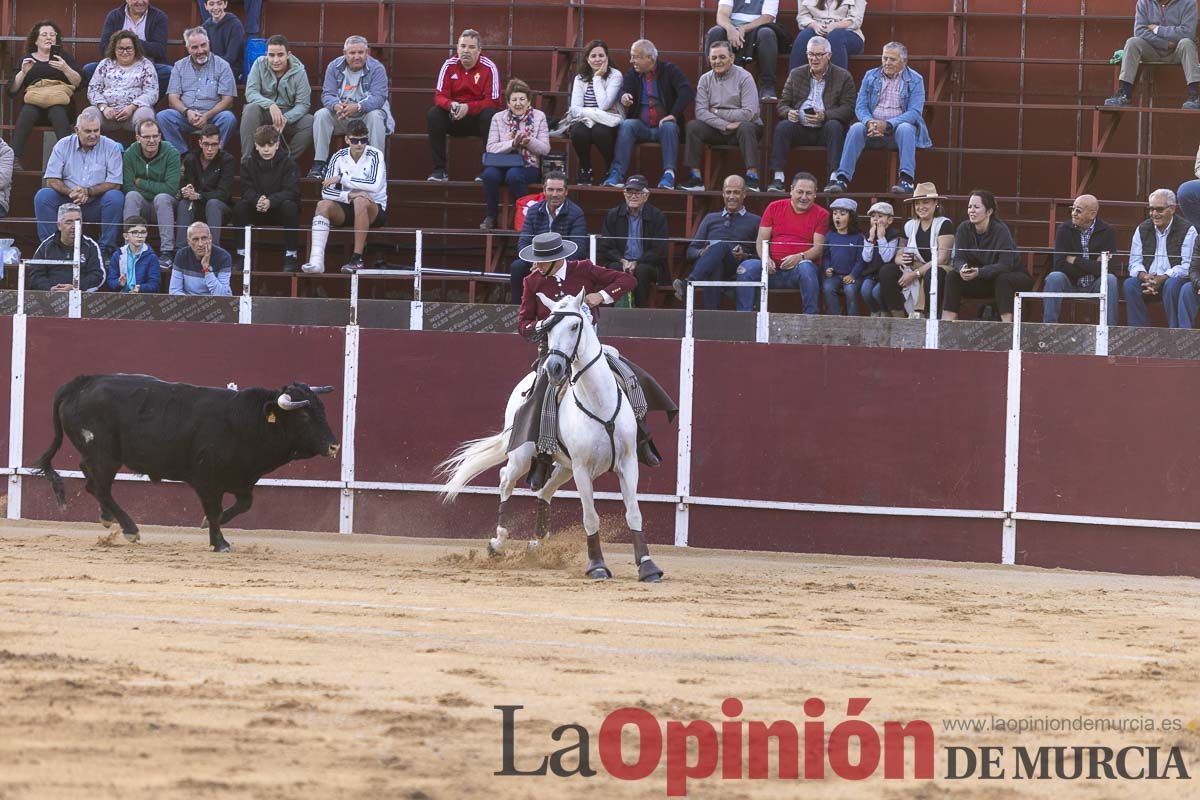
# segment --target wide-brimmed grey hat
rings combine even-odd
[[[532,243],[519,251],[519,259],[531,263],[550,262],[570,258],[578,250],[578,245],[569,240],[564,240],[560,233],[548,232],[533,237]]]

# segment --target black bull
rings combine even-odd
[[[64,431],[79,452],[87,491],[97,498],[103,523],[118,521],[127,540],[138,541],[138,527],[111,496],[113,479],[122,465],[155,481],[165,479],[187,483],[199,495],[207,521],[212,549],[222,553],[231,550],[219,527],[251,507],[253,487],[260,478],[292,460],[324,455],[335,457],[339,448],[329,427],[319,395],[334,390],[330,387],[312,387],[295,382],[278,390],[252,387],[241,391],[165,382],[146,375],[115,374],[79,376],[58,388],[53,401],[54,440],[34,465],[50,480],[59,507],[66,507],[63,481],[50,462],[62,444]],[[236,496],[232,507],[222,510],[223,495],[228,491]]]

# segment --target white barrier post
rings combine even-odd
[[[926,322],[925,345],[926,349],[938,349],[939,343],[938,283],[941,273],[941,269],[938,262],[936,243],[933,243],[931,252],[932,264],[928,275],[931,281],[929,302],[927,311],[928,315]]]
[[[1016,540],[1016,505],[1017,501],[1021,391],[1021,293],[1015,295],[1013,318],[1013,344],[1008,357],[1005,442],[1005,462],[1003,496],[1003,509],[1005,516],[1003,521],[1001,563],[1008,565],[1015,564]]]
[[[756,343],[769,343],[769,315],[768,306],[769,278],[765,263],[770,254],[770,242],[765,240],[762,244],[762,254],[760,262],[762,265],[760,279],[761,284],[759,302],[760,307],[756,319]]]
[[[690,476],[692,441],[692,427],[694,379],[694,290],[689,286],[686,299],[685,330],[680,346],[680,375],[679,384],[680,396],[678,420],[676,493],[678,497],[676,504],[674,536],[674,546],[686,547],[689,540],[690,511],[687,499],[690,494]]]
[[[23,422],[24,412],[27,322],[25,311],[25,282],[26,268],[23,260],[18,263],[18,298],[16,312],[12,319],[12,335],[8,463],[11,473],[8,479],[6,515],[8,519],[20,519],[22,508],[22,477],[17,473],[23,459]]]
[[[250,282],[251,270],[251,228],[248,224],[244,230],[243,288],[239,301],[239,324],[252,324],[252,306]]]
[[[75,220],[75,237],[73,251],[73,269],[72,288],[69,294],[69,318],[81,318],[81,306],[80,273],[81,269],[80,260],[82,228],[82,220]],[[104,264],[100,268],[104,270]]]
[[[589,234],[589,259],[592,263],[596,263],[597,253],[597,234]]]
[[[353,313],[345,332],[343,412],[342,419],[341,476],[342,486],[339,505],[339,532],[345,534],[353,533],[354,517],[354,490],[350,487],[355,478],[355,430],[357,399],[357,385],[359,353],[359,327]],[[351,279],[356,291],[357,274]]]
[[[350,314],[349,325],[358,325],[359,281],[360,277],[357,271],[351,274],[350,301]]]
[[[1101,253],[1101,273],[1099,291],[1099,318],[1095,340],[1095,354],[1099,356],[1108,356],[1108,343],[1109,329],[1107,321],[1109,299],[1107,295],[1107,279],[1109,272],[1109,262],[1111,254],[1106,251]],[[1188,290],[1192,290],[1189,285]]]
[[[423,231],[418,229],[415,233],[415,249],[413,290],[414,294],[413,300],[410,306],[410,330],[423,330],[423,291],[422,280],[423,258]]]

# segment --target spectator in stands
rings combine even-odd
[[[79,206],[84,221],[101,223],[100,243],[103,255],[102,264],[116,247],[117,235],[121,224],[124,199],[121,189],[123,181],[122,148],[118,143],[102,135],[100,115],[95,110],[84,110],[77,119],[76,133],[61,140],[55,145],[44,174],[45,186],[35,194],[34,205],[39,237],[44,240],[53,236],[58,207],[71,202]]]
[[[57,25],[50,20],[36,22],[26,38],[26,53],[17,72],[12,76],[8,92],[22,103],[12,136],[12,147],[18,159],[34,126],[44,120],[49,120],[59,141],[70,134],[70,117],[73,91],[80,85],[82,78],[71,56],[61,48],[62,37]]]
[[[589,241],[585,213],[579,205],[568,198],[566,175],[560,172],[550,172],[543,180],[543,190],[545,199],[530,206],[526,211],[518,243],[518,252],[530,245],[534,237],[547,232],[559,233],[563,239],[574,243],[581,252],[587,252]],[[532,264],[518,257],[510,266],[512,297],[513,304],[519,304],[522,296],[524,280],[531,270]]]
[[[899,180],[890,190],[897,194],[909,194],[915,189],[916,148],[926,148],[932,145],[923,115],[925,92],[922,76],[907,66],[907,50],[902,43],[890,42],[884,46],[881,56],[882,66],[871,70],[864,76],[856,101],[856,114],[858,121],[849,128],[838,170],[825,188],[826,193],[844,192],[853,177],[858,159],[864,149],[881,149],[898,150],[900,155]]]
[[[215,243],[220,245],[221,230],[232,211],[232,187],[237,165],[233,155],[221,148],[220,130],[210,123],[200,130],[197,148],[189,151],[182,158],[182,184],[176,209],[177,241],[186,240],[186,230],[197,217],[203,216]]]
[[[13,149],[0,138],[0,218],[7,217],[11,206],[11,195],[15,162],[15,155]]]
[[[893,226],[894,210],[891,204],[883,201],[872,204],[869,210],[869,228],[864,240],[861,256],[863,265],[860,277],[860,294],[871,317],[882,317],[887,315],[883,301],[883,295],[879,277],[882,270],[893,264],[901,237],[901,231]]]
[[[213,54],[220,56],[228,63],[236,79],[240,81],[243,76],[243,66],[246,32],[240,20],[232,14],[226,14],[227,0],[205,0],[209,17],[202,22],[202,27],[208,32]]]
[[[758,168],[760,163],[759,146],[763,125],[760,113],[760,102],[753,78],[748,71],[734,64],[733,52],[729,42],[719,40],[709,47],[709,62],[712,69],[701,76],[697,83],[695,105],[695,119],[687,122],[684,165],[689,174],[678,186],[682,189],[696,191],[705,190],[701,169],[704,145],[737,143],[744,161],[746,188],[751,191],[760,191]]]
[[[759,65],[762,101],[776,99],[778,53],[784,30],[776,23],[780,0],[719,0],[717,8],[716,25],[708,30],[705,43],[705,51],[710,53],[713,42],[726,41],[730,43],[733,53],[740,65],[757,61]]]
[[[667,267],[668,227],[665,215],[657,208],[647,202],[650,194],[646,177],[633,174],[624,184],[624,202],[606,213],[597,247],[597,258],[602,265],[632,274],[638,281],[633,293],[634,306],[647,307],[650,292],[659,279],[660,271]]]
[[[125,245],[112,254],[106,274],[106,286],[109,291],[127,293],[158,293],[161,282],[161,265],[153,249],[147,244],[148,222],[138,215],[125,218],[123,234]]]
[[[595,146],[605,160],[607,170],[613,159],[618,128],[623,118],[623,109],[618,102],[624,76],[611,65],[608,47],[604,41],[598,39],[590,42],[585,48],[572,87],[569,118],[575,120],[569,125],[568,132],[577,157],[578,169],[576,184],[593,185],[594,178],[591,162],[591,146]]]
[[[1178,192],[1178,203],[1179,211],[1192,225],[1200,225],[1200,148],[1198,148],[1193,171],[1197,179],[1187,181],[1180,185]]]
[[[857,201],[850,198],[838,198],[830,205],[831,229],[827,234],[823,252],[823,268],[822,291],[824,297],[826,314],[841,315],[840,293],[845,296],[847,316],[858,316],[859,281],[862,273],[862,252],[864,244],[864,236],[858,228]]]
[[[760,283],[763,268],[768,271],[768,289],[800,289],[802,297],[802,309],[805,314],[818,314],[819,277],[817,264],[821,262],[828,229],[829,212],[815,203],[818,179],[810,173],[800,172],[793,177],[789,198],[775,201],[769,204],[761,220],[756,243],[757,258],[746,259],[736,270],[736,280],[754,284]],[[735,289],[738,311],[748,311],[753,309],[758,291],[753,287]]]
[[[169,289],[170,295],[232,296],[230,281],[232,270],[232,259],[227,251],[214,244],[211,233],[206,223],[197,221],[192,223],[187,230],[188,247],[180,250],[174,263]]]
[[[434,106],[427,112],[427,132],[432,155],[433,171],[427,180],[442,182],[449,180],[447,165],[446,136],[486,138],[490,132],[492,116],[503,107],[498,66],[481,53],[481,38],[478,31],[466,28],[457,41],[457,53],[443,63],[436,82]]]
[[[779,121],[774,131],[770,162],[773,174],[769,191],[785,192],[785,172],[789,148],[802,145],[823,145],[826,149],[828,174],[834,175],[841,158],[846,128],[854,122],[856,97],[853,78],[848,71],[831,63],[829,40],[816,35],[807,42],[808,64],[792,70],[789,74],[777,107]]]
[[[243,158],[241,173],[242,198],[235,204],[233,216],[235,226],[272,224],[282,226],[285,251],[284,258],[284,272],[299,272],[298,250],[300,245],[298,232],[300,201],[298,168],[287,152],[281,149],[281,136],[273,125],[262,125],[255,134],[255,149]],[[237,248],[239,261],[246,256],[244,248]]]
[[[865,38],[861,30],[862,23],[867,4],[866,0],[800,0],[797,13],[797,21],[800,32],[793,45],[789,65],[790,71],[802,65],[806,44],[813,36],[822,36],[831,43],[833,64],[848,71],[848,57],[862,53]]]
[[[154,107],[159,100],[159,83],[154,64],[146,57],[141,40],[130,31],[119,31],[110,38],[105,57],[99,64],[88,85],[88,97],[92,107],[100,113],[102,118],[102,131],[124,130],[135,131],[141,122],[155,119]]]
[[[310,254],[302,268],[305,273],[320,273],[324,271],[324,252],[331,225],[353,225],[354,245],[352,257],[340,270],[348,275],[363,267],[365,246],[369,229],[386,226],[387,188],[387,172],[383,151],[369,145],[368,124],[360,118],[350,120],[346,129],[346,147],[336,152],[329,163],[312,224]]]
[[[1139,66],[1143,63],[1181,64],[1187,84],[1188,96],[1182,107],[1186,109],[1200,109],[1200,68],[1198,64],[1196,43],[1197,5],[1195,0],[1138,0],[1136,4],[1134,34],[1124,45],[1117,93],[1104,102],[1109,106],[1126,106],[1131,104],[1133,85],[1137,78]]]
[[[493,116],[483,161],[484,166],[481,176],[484,187],[486,215],[479,227],[483,230],[491,230],[495,227],[499,209],[499,196],[501,184],[506,186],[513,201],[527,194],[528,184],[539,179],[540,158],[550,151],[549,132],[546,117],[542,111],[532,108],[532,93],[528,85],[520,79],[511,79],[505,89],[506,110]]]
[[[1100,285],[1101,265],[1100,254],[1104,252],[1116,253],[1116,237],[1114,229],[1098,216],[1100,205],[1096,197],[1086,194],[1076,198],[1071,209],[1071,221],[1060,223],[1056,233],[1053,258],[1053,270],[1047,276],[1044,283],[1044,292],[1077,292],[1098,293]],[[1115,262],[1110,262],[1107,278],[1107,319],[1110,326],[1118,325],[1118,281],[1114,272]],[[1043,298],[1043,323],[1058,323],[1062,299]]]
[[[1032,290],[1033,280],[1025,268],[1011,233],[1006,224],[995,216],[997,207],[993,192],[979,189],[971,192],[967,205],[968,219],[959,225],[954,239],[953,268],[947,278],[943,320],[956,320],[962,298],[994,299],[1002,322],[1011,322],[1015,293]]]
[[[75,252],[75,224],[80,221],[82,212],[80,206],[73,202],[65,202],[55,210],[56,224],[48,227],[51,232],[43,238],[33,256],[33,260],[59,261],[65,263],[29,265],[27,275],[27,289],[44,291],[67,291],[73,289]],[[93,239],[83,236],[80,242],[80,276],[79,287],[81,291],[95,292],[105,284],[105,274],[101,249]],[[41,237],[42,226],[38,225]]]
[[[881,294],[884,310],[893,317],[919,316],[917,309],[923,306],[932,316],[937,313],[929,310],[933,281],[937,280],[939,306],[944,306],[946,277],[950,268],[955,239],[955,228],[951,220],[944,216],[936,186],[930,182],[923,182],[917,186],[912,196],[903,202],[911,204],[911,218],[905,222],[903,235],[893,262],[882,267],[880,271]],[[924,303],[919,300],[923,292]]]
[[[1182,327],[1178,315],[1181,289],[1188,283],[1188,272],[1195,250],[1196,230],[1182,215],[1176,220],[1176,198],[1174,192],[1166,188],[1154,190],[1148,197],[1148,220],[1144,221],[1135,229],[1129,251],[1129,277],[1124,281],[1123,292],[1127,306],[1127,325],[1142,327],[1149,325],[1146,302],[1162,299],[1169,328]]]
[[[659,60],[657,48],[647,39],[638,39],[631,47],[630,59],[633,66],[624,75],[620,104],[633,114],[621,123],[610,171],[603,185],[617,187],[622,186],[625,172],[631,162],[636,142],[650,141],[661,143],[663,172],[657,188],[674,189],[680,127],[686,111],[694,102],[694,92],[682,71],[675,64]]]
[[[244,0],[244,29],[247,34],[252,35],[259,33],[261,25],[261,9],[265,0]],[[206,22],[211,16],[207,7],[208,0],[197,0],[202,22]]]
[[[752,255],[761,217],[745,209],[746,188],[744,179],[738,175],[731,175],[724,180],[722,191],[724,206],[722,211],[709,213],[702,219],[695,236],[686,251],[686,261],[693,265],[688,281],[732,281],[738,266]],[[719,310],[722,291],[717,287],[704,287],[703,292],[703,308],[710,310]],[[676,299],[683,303],[687,286],[684,279],[675,279],[673,283]]]
[[[255,133],[261,125],[270,124],[284,137],[285,145],[294,162],[313,144],[313,131],[314,117],[309,112],[311,104],[311,90],[305,67],[298,57],[291,54],[288,40],[282,34],[268,38],[266,54],[258,58],[250,68],[245,87],[245,103],[240,124],[241,152],[248,155],[253,149]]]
[[[181,169],[179,153],[168,142],[164,142],[157,124],[154,120],[145,120],[137,128],[137,141],[124,151],[123,162],[124,219],[135,216],[141,217],[158,225],[161,248],[160,264],[165,270],[171,267],[175,250],[175,196],[179,190]]]
[[[167,57],[168,21],[166,13],[159,9],[151,7],[149,0],[126,0],[125,4],[114,9],[107,14],[101,32],[99,50],[101,57],[106,57],[110,38],[119,31],[127,30],[133,32],[143,44],[144,51],[154,64],[159,82],[158,91],[161,95],[166,91],[171,75],[171,63]],[[84,66],[83,79],[89,82],[99,63],[92,62]]]
[[[208,34],[203,28],[192,28],[184,32],[184,41],[190,55],[176,62],[172,70],[167,96],[170,108],[158,112],[157,119],[165,140],[173,145],[180,154],[188,150],[187,140],[209,123],[216,125],[220,132],[222,147],[236,124],[236,118],[231,109],[237,94],[236,82],[228,63],[222,58],[210,52]]]
[[[395,129],[389,101],[389,81],[384,65],[369,55],[369,42],[365,37],[355,35],[345,39],[343,56],[333,61],[326,69],[322,92],[322,108],[314,114],[313,129],[315,160],[307,176],[316,180],[324,177],[332,135],[347,133],[350,123],[360,119],[367,126],[371,148],[383,153],[386,149],[386,136]]]

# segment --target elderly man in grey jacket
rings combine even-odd
[[[734,64],[732,47],[728,41],[713,41],[709,47],[710,71],[701,76],[697,84],[695,102],[695,118],[686,124],[686,144],[683,166],[691,172],[679,185],[682,190],[699,191],[705,188],[700,168],[704,145],[737,143],[744,159],[746,189],[759,192],[760,138],[763,126],[760,111],[760,100],[753,76],[746,70]]]
[[[355,35],[345,39],[343,56],[333,61],[326,69],[322,91],[322,108],[314,115],[312,136],[314,144],[315,160],[307,176],[312,179],[323,179],[328,160],[331,139],[334,134],[344,134],[350,120],[361,119],[367,124],[369,145],[386,154],[386,136],[392,132],[395,126],[389,103],[389,80],[384,65],[369,55],[369,44],[366,38]]]
[[[1181,64],[1187,84],[1188,98],[1183,104],[1184,109],[1200,109],[1200,67],[1198,63],[1196,43],[1197,0],[1138,0],[1135,15],[1134,35],[1127,40],[1124,47],[1117,94],[1104,101],[1107,106],[1126,106],[1132,103],[1133,84],[1136,80],[1139,66],[1143,63]]]

